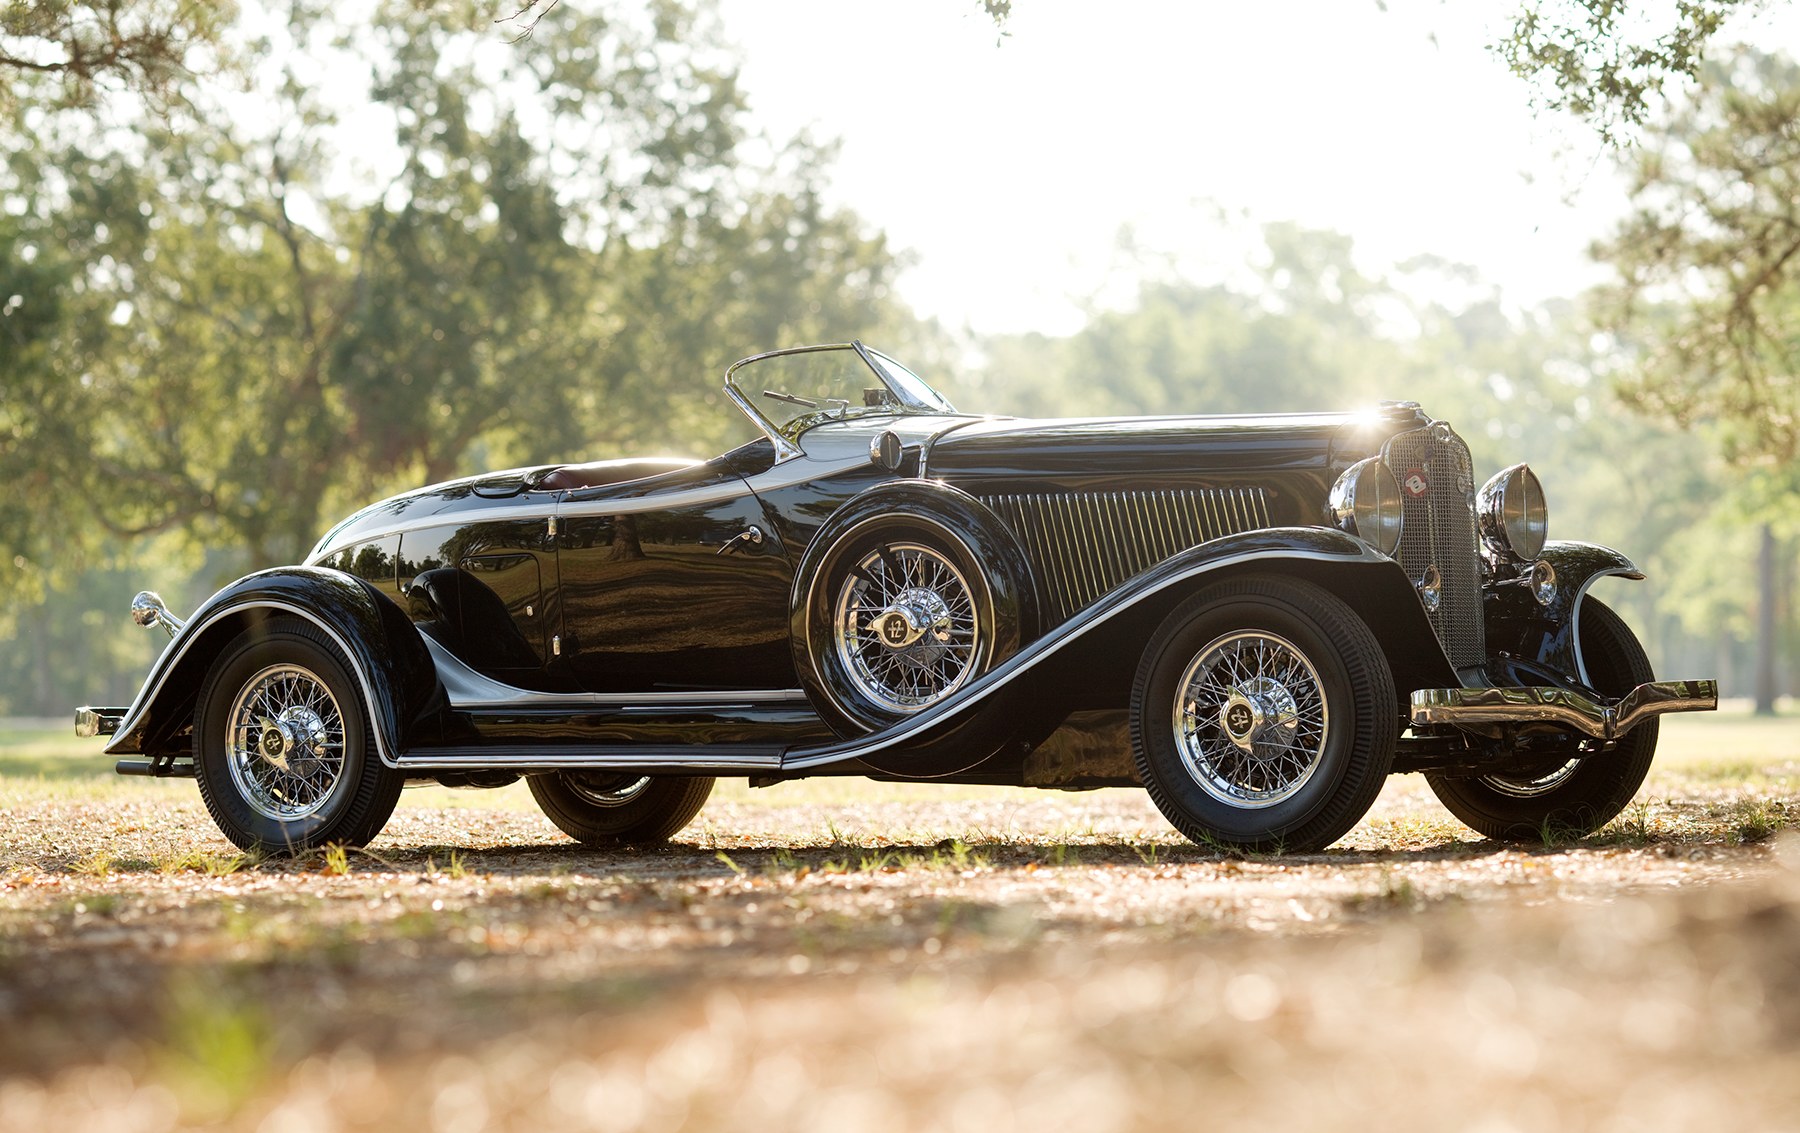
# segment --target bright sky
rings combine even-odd
[[[1254,225],[1284,219],[1351,234],[1365,270],[1376,271],[1421,252],[1475,265],[1519,304],[1576,291],[1602,277],[1584,251],[1624,209],[1624,194],[1597,146],[1578,126],[1532,118],[1526,89],[1485,49],[1511,6],[1506,0],[1453,4],[1431,0],[1289,0],[1254,3],[1129,0],[1018,0],[1004,42],[973,0],[724,0],[726,30],[744,51],[743,78],[757,116],[777,136],[803,129],[843,142],[834,178],[837,196],[918,258],[902,281],[902,293],[920,312],[980,331],[1070,331],[1081,325],[1080,302],[1128,300],[1137,269],[1115,251],[1121,229],[1193,278],[1221,278],[1240,270]],[[1754,29],[1755,41],[1774,46],[1766,20]]]

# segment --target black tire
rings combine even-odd
[[[708,777],[649,777],[601,772],[556,772],[529,776],[528,782],[532,795],[546,816],[563,832],[585,845],[600,847],[661,844],[688,825],[700,811],[716,782]]]
[[[243,849],[289,855],[330,843],[363,845],[377,835],[392,814],[405,781],[404,774],[383,764],[377,753],[368,709],[349,663],[321,630],[303,619],[282,616],[243,632],[215,659],[201,687],[196,708],[193,747],[197,781],[206,807],[226,837]]]
[[[967,538],[951,526],[922,516],[877,516],[849,528],[824,553],[803,599],[804,679],[814,706],[840,736],[853,736],[888,727],[949,696],[1019,648],[1018,615],[998,610],[988,569]],[[944,616],[902,648],[889,648],[880,641],[885,628],[898,614],[876,615],[882,596],[909,590],[938,595]],[[895,623],[902,634],[918,631],[918,625]]]
[[[1398,703],[1389,665],[1369,627],[1342,601],[1310,583],[1276,577],[1255,577],[1221,583],[1188,599],[1169,616],[1145,649],[1133,687],[1130,723],[1135,764],[1156,806],[1183,835],[1202,845],[1257,852],[1311,852],[1329,846],[1354,826],[1374,802],[1391,767],[1399,728]]]
[[[1659,735],[1659,722],[1652,717],[1615,741],[1612,749],[1581,757],[1585,737],[1571,736],[1560,743],[1531,740],[1546,750],[1543,761],[1516,773],[1482,777],[1452,777],[1428,772],[1427,783],[1449,811],[1465,824],[1489,838],[1516,841],[1543,841],[1586,836],[1601,828],[1624,809],[1641,786],[1652,764]],[[1590,596],[1582,600],[1578,631],[1583,659],[1593,690],[1609,697],[1621,697],[1640,684],[1656,679],[1642,645],[1619,615]]]

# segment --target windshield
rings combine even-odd
[[[727,371],[726,390],[772,437],[792,443],[805,430],[824,421],[868,414],[954,413],[951,404],[908,369],[884,355],[853,343],[772,352],[740,361]]]

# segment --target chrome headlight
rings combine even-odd
[[[1403,528],[1403,505],[1399,485],[1391,470],[1377,457],[1370,457],[1353,465],[1342,474],[1330,490],[1327,506],[1328,518],[1332,525],[1369,543],[1384,555],[1392,556],[1399,544]]]
[[[1482,539],[1493,555],[1504,561],[1527,562],[1536,559],[1544,546],[1547,530],[1547,503],[1539,480],[1525,463],[1506,468],[1487,482],[1478,493],[1476,510]]]

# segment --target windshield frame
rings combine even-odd
[[[726,371],[724,385],[726,395],[772,440],[779,460],[804,454],[797,440],[804,432],[827,419],[841,421],[873,411],[886,414],[952,414],[956,410],[944,397],[901,363],[878,351],[872,350],[857,340],[845,343],[829,343],[787,348],[759,353],[733,363]],[[847,404],[836,410],[798,417],[786,427],[780,426],[758,409],[736,380],[737,371],[769,358],[827,351],[852,351],[891,395],[891,403],[878,407],[858,407]]]

